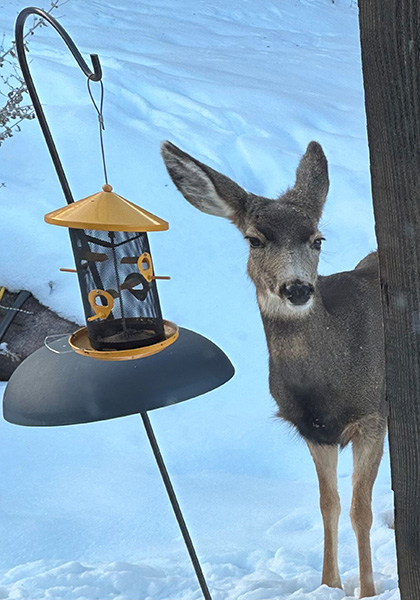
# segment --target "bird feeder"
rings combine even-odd
[[[111,185],[105,184],[100,192],[45,215],[45,222],[69,228],[87,325],[75,332],[70,339],[70,344],[76,352],[104,360],[126,360],[156,353],[175,341],[178,335],[178,328],[172,323],[163,320],[159,300],[156,282],[157,277],[154,273],[147,232],[167,230],[169,226],[167,222],[139,207],[113,192]]]
[[[205,337],[162,319],[155,279],[164,278],[155,275],[147,234],[168,229],[168,223],[114,193],[108,182],[99,193],[75,203],[31,75],[25,53],[24,26],[26,19],[34,14],[42,18],[58,32],[88,80],[101,83],[102,72],[98,55],[91,54],[92,72],[66,31],[50,14],[40,8],[28,7],[19,13],[16,23],[15,39],[18,58],[27,87],[67,203],[66,207],[47,214],[44,219],[49,223],[68,227],[77,269],[64,269],[77,272],[87,324],[68,339],[59,338],[54,347],[47,344],[30,355],[14,372],[4,392],[3,411],[5,419],[12,423],[28,426],[57,426],[93,422],[136,414],[140,414],[154,455],[205,600],[211,600],[209,590],[153,431],[148,412],[199,396],[224,384],[234,375],[234,368],[223,351]],[[103,122],[101,111],[95,104],[99,118],[105,179],[107,183],[102,137]],[[169,351],[159,352],[171,344]]]

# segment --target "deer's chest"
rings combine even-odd
[[[338,444],[346,426],[360,417],[357,402],[353,401],[357,379],[353,371],[351,357],[344,347],[337,352],[318,341],[306,338],[295,339],[293,344],[280,350],[281,346],[277,344],[277,352],[270,352],[270,390],[279,407],[278,415],[292,424],[305,439],[314,443],[327,444]]]

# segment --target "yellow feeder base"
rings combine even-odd
[[[82,355],[101,360],[114,361],[132,360],[153,355],[161,351],[172,344],[178,338],[179,332],[177,325],[171,322],[164,320],[164,328],[166,339],[161,342],[152,345],[126,350],[103,350],[105,351],[94,350],[91,346],[87,331],[87,327],[83,327],[72,334],[69,339],[69,343],[74,351]]]

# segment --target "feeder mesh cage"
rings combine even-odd
[[[145,252],[150,254],[147,233],[141,233],[70,229],[84,308],[87,321],[88,334],[92,347],[96,350],[123,350],[152,345],[165,339],[164,326],[155,279],[148,282],[137,266],[138,259]],[[113,305],[107,317],[88,320],[97,314],[87,296],[93,290],[104,290],[113,297]],[[106,305],[108,300],[99,294],[96,300],[97,305]]]

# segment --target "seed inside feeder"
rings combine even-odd
[[[164,340],[165,336],[160,320],[147,318],[129,318],[124,320],[120,319],[91,323],[89,334],[92,347],[97,350],[125,350],[154,344]]]

